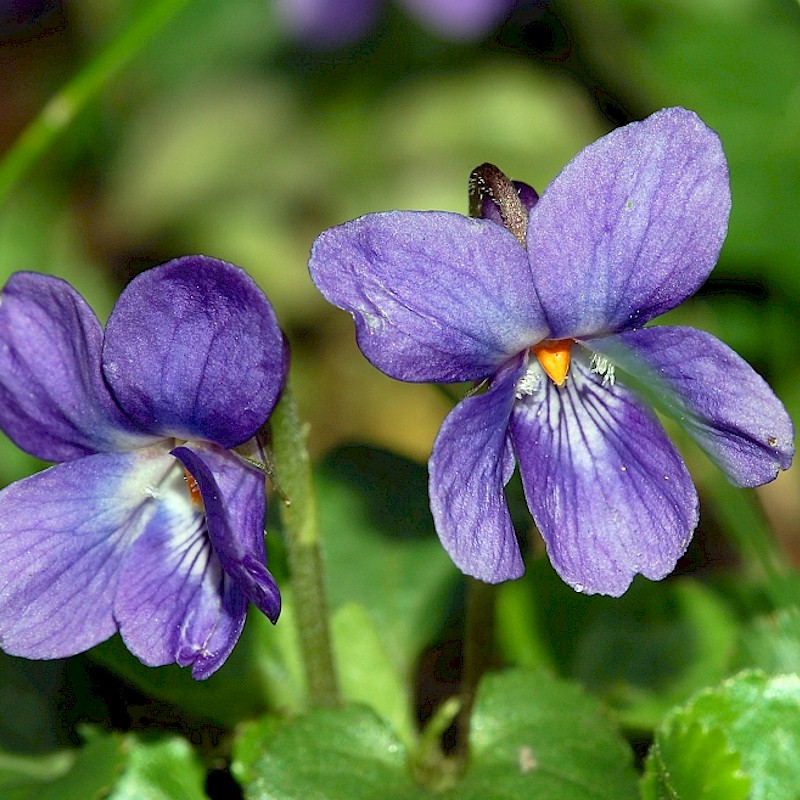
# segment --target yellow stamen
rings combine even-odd
[[[570,353],[573,342],[571,339],[545,341],[531,349],[536,356],[542,368],[555,384],[560,387],[564,384],[570,366]]]
[[[187,484],[187,488],[189,489],[190,497],[193,504],[201,508],[204,508],[202,496],[199,486],[195,478],[190,474],[188,470],[184,468],[184,478]]]

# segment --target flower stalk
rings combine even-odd
[[[461,707],[456,718],[457,736],[455,755],[461,771],[465,769],[469,752],[471,719],[479,683],[493,656],[497,590],[495,586],[468,577],[467,592],[467,602],[462,643],[462,664],[460,697]]]
[[[315,497],[310,459],[307,448],[307,426],[301,422],[290,382],[288,381],[270,422],[272,448],[276,478],[285,496],[281,511],[290,568],[300,644],[305,670],[310,705],[318,707],[336,707],[341,701],[333,653]]]

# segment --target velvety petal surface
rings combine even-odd
[[[488,33],[508,16],[516,3],[516,0],[401,0],[403,5],[426,26],[444,36],[455,39],[473,39]]]
[[[266,551],[264,539],[264,521],[266,508],[265,476],[245,464],[229,451],[201,443],[193,443],[189,446],[176,448],[173,452],[197,481],[203,499],[209,536],[214,551],[226,573],[234,579],[244,593],[273,623],[277,621],[281,606],[280,592],[266,565]]]
[[[81,296],[65,282],[54,277],[20,271],[11,277],[0,295],[0,428],[23,449],[46,461],[66,461],[95,452],[116,450],[144,441],[144,437],[134,433],[132,424],[120,411],[106,387],[100,368],[102,330],[97,318]]]
[[[710,334],[693,328],[662,326],[632,331],[587,344],[608,356],[646,385],[665,410],[679,420],[686,430],[720,467],[734,484],[741,486],[756,486],[773,480],[779,471],[790,468],[794,452],[794,427],[783,405],[766,382],[734,351]]]
[[[0,646],[8,653],[29,658],[57,658],[77,654],[108,638],[118,628],[112,613],[115,592],[126,553],[149,519],[148,487],[157,486],[172,459],[162,448],[153,447],[131,453],[94,455],[56,466],[13,484],[0,492],[0,640]]]
[[[516,404],[511,421],[511,433],[529,508],[545,541],[552,564],[563,580],[579,591],[620,596],[638,572],[653,580],[666,577],[685,550],[698,520],[698,499],[687,470],[656,418],[644,408],[634,394],[619,384],[602,386],[602,377],[590,370],[585,356],[574,350],[568,381],[559,390],[544,374],[537,363],[531,364],[528,382],[537,388]]]
[[[159,484],[152,488],[151,512],[146,526],[126,557],[114,603],[114,612],[125,644],[145,665],[156,666],[173,663],[191,667],[194,678],[205,678],[223,664],[238,639],[244,623],[247,601],[240,589],[225,573],[211,546],[202,504],[192,499],[182,464],[168,453],[169,468]]]
[[[551,326],[551,338],[577,338],[633,328],[674,307],[696,292],[715,265],[727,228],[730,200],[727,164],[718,137],[694,113],[678,108],[670,108],[618,129],[585,148],[562,171],[544,193],[530,214],[527,242],[538,294]]]
[[[494,372],[504,361],[543,338],[548,333],[534,294],[532,277],[524,250],[508,231],[492,222],[445,212],[390,212],[371,214],[323,232],[313,245],[309,265],[312,280],[329,302],[350,312],[355,320],[358,344],[367,358],[383,372],[399,380],[448,382],[483,379]]]
[[[146,431],[183,438],[202,438],[229,448],[252,437],[269,415],[280,394],[287,369],[287,350],[272,307],[254,281],[241,268],[204,256],[188,256],[143,272],[126,287],[114,308],[108,322],[102,356],[104,374],[121,408]]]
[[[429,464],[429,489],[431,509],[439,538],[456,565],[465,573],[488,583],[494,583],[520,577],[525,570],[503,488],[513,474],[514,462],[507,444],[509,418],[514,402],[514,385],[522,370],[521,359],[516,359],[501,371],[486,393],[470,396],[461,401],[445,419],[435,442]]]

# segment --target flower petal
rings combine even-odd
[[[221,666],[236,644],[244,624],[247,602],[239,587],[224,571],[210,544],[203,508],[194,503],[186,483],[182,465],[169,454],[169,470],[153,490],[152,511],[146,527],[125,558],[114,603],[114,612],[125,644],[142,662],[150,666],[178,663],[182,666],[191,665],[194,678],[205,678]]]
[[[102,330],[97,318],[81,296],[64,281],[50,276],[21,272],[10,277],[0,297],[0,427],[23,449],[44,460],[58,462],[71,460],[94,452],[115,450],[136,435],[131,423],[118,408],[105,385],[100,368]]]
[[[133,453],[93,455],[50,468],[0,491],[0,645],[11,654],[32,658],[64,657],[81,652],[108,638],[118,628],[111,611],[124,556],[146,522],[149,512],[146,488],[157,484],[168,457],[162,448],[150,448]]]
[[[741,486],[757,486],[773,480],[780,470],[789,469],[794,453],[794,427],[783,405],[765,381],[734,351],[710,334],[693,328],[664,326],[625,332],[621,335],[588,342],[587,346],[607,354],[623,368],[640,379],[656,396],[665,411],[676,418],[734,484]]]
[[[280,613],[281,601],[278,587],[265,565],[264,519],[266,508],[264,475],[247,466],[234,455],[220,448],[200,443],[193,443],[185,447],[179,447],[172,451],[197,481],[203,500],[211,544],[226,573],[235,580],[246,596],[275,624]]]
[[[444,547],[455,563],[464,573],[489,583],[496,583],[523,575],[524,566],[505,498],[504,487],[513,472],[514,462],[507,445],[507,427],[514,400],[514,385],[521,371],[521,359],[516,359],[498,375],[486,393],[468,397],[461,401],[446,418],[438,434],[429,463],[429,488],[431,508],[437,532]]]
[[[444,36],[455,39],[474,39],[486,34],[501,23],[511,12],[517,0],[402,0],[402,2],[423,24]]]
[[[641,326],[648,320],[676,306],[695,293],[715,265],[727,228],[730,200],[727,164],[718,138],[694,113],[673,107],[616,130],[581,151],[549,186],[531,212],[528,230],[528,250],[540,299],[551,325],[551,338],[579,338]]]
[[[634,394],[618,383],[602,385],[602,377],[590,370],[586,358],[574,348],[569,378],[562,388],[557,388],[534,361],[528,369],[539,372],[538,389],[516,405],[511,420],[511,433],[529,507],[546,544],[551,563],[562,578],[578,591],[619,596],[626,590],[636,572],[654,580],[666,577],[685,550],[698,520],[698,499],[687,470],[657,420],[640,403]]]
[[[367,32],[376,21],[378,7],[375,0],[278,0],[277,9],[286,25],[295,36],[323,47],[335,47],[354,42]]]
[[[102,355],[103,372],[121,408],[145,430],[182,438],[198,437],[230,448],[251,438],[269,416],[280,394],[287,369],[287,350],[273,310],[264,294],[244,271],[225,262],[202,256],[187,256],[139,274],[123,292],[109,318]]]
[[[369,215],[323,232],[313,245],[309,266],[312,279],[328,301],[350,312],[355,320],[358,344],[367,358],[380,370],[399,380],[449,382],[483,379],[491,374],[507,359],[543,338],[548,333],[537,303],[525,251],[508,231],[495,223],[445,212],[389,212]]]

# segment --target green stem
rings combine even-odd
[[[271,418],[272,448],[276,478],[285,497],[281,512],[288,554],[301,650],[305,666],[310,705],[332,708],[341,702],[332,648],[329,619],[311,464],[306,444],[308,427],[301,423],[295,399],[288,381],[282,396]]]
[[[81,110],[132,60],[139,54],[155,35],[169,23],[192,0],[157,0],[103,50],[45,105],[39,114],[26,128],[0,163],[0,202],[4,201],[22,177],[50,147],[62,132],[66,130]]]
[[[471,718],[480,680],[493,658],[494,642],[494,623],[497,594],[497,587],[469,578],[468,583],[467,601],[462,648],[462,668],[460,697],[462,704],[456,720],[458,734],[455,755],[464,770],[468,758]]]

